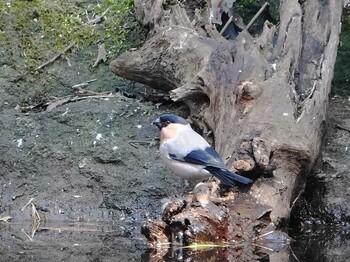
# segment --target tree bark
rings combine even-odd
[[[328,101],[341,26],[340,22],[343,2],[338,0],[312,0],[306,1],[282,0],[280,4],[280,22],[278,26],[266,22],[260,36],[252,37],[246,30],[242,31],[234,41],[230,41],[221,36],[209,22],[209,9],[205,1],[193,1],[185,2],[165,0],[135,0],[136,16],[143,25],[150,28],[149,38],[138,50],[122,54],[111,63],[111,71],[120,76],[147,84],[154,88],[169,91],[173,101],[182,101],[188,105],[191,111],[191,118],[202,130],[208,139],[212,130],[214,135],[215,147],[230,168],[251,174],[257,179],[250,189],[249,193],[251,201],[272,207],[270,218],[275,225],[288,220],[291,209],[304,184],[305,176],[311,169],[319,153],[321,142],[325,129]]]

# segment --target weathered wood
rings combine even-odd
[[[191,117],[196,124],[203,128],[205,136],[213,130],[215,141],[215,147],[231,167],[241,171],[251,171],[258,177],[271,174],[265,178],[258,178],[249,191],[252,200],[271,207],[271,221],[276,224],[288,220],[292,204],[303,184],[304,174],[309,172],[319,152],[321,139],[324,132],[327,110],[327,102],[330,89],[340,30],[340,20],[343,2],[338,0],[321,1],[315,0],[306,1],[282,0],[280,6],[280,23],[277,27],[266,22],[263,32],[254,39],[247,31],[241,32],[235,41],[225,40],[208,22],[208,8],[204,5],[202,13],[186,3],[181,4],[177,1],[165,1],[135,0],[136,12],[139,21],[151,29],[150,37],[139,50],[123,54],[111,63],[111,70],[117,75],[144,83],[156,88],[169,91],[173,100],[186,102],[191,111]],[[195,1],[198,5],[204,1]]]

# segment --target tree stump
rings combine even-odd
[[[247,172],[257,179],[248,192],[250,201],[271,207],[270,219],[276,225],[288,220],[291,209],[304,185],[305,177],[312,167],[319,153],[322,137],[325,132],[328,101],[341,26],[340,22],[343,2],[338,0],[313,1],[281,0],[279,26],[273,25],[266,21],[262,33],[254,37],[246,30],[241,31],[235,40],[226,40],[209,21],[209,5],[205,0],[191,1],[163,0],[135,0],[136,16],[139,22],[150,29],[148,40],[138,50],[124,53],[111,63],[110,68],[116,75],[146,84],[154,88],[169,91],[173,101],[183,101],[190,109],[190,116],[194,123],[200,127],[207,138],[214,133],[215,148],[231,168],[241,172]]]

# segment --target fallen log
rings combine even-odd
[[[340,24],[343,2],[337,0],[321,1],[315,0],[305,1],[289,0],[280,2],[280,22],[278,26],[266,22],[261,34],[254,37],[245,29],[232,41],[226,40],[209,21],[209,4],[205,1],[186,2],[161,0],[135,0],[136,16],[139,21],[150,29],[149,38],[139,50],[124,53],[111,63],[110,68],[117,75],[149,85],[154,88],[169,91],[172,100],[185,102],[190,109],[190,117],[195,124],[202,129],[203,135],[215,143],[215,148],[231,168],[241,172],[246,172],[257,179],[247,194],[248,202],[270,207],[269,218],[275,226],[284,225],[288,222],[290,212],[304,185],[305,177],[311,169],[319,153],[321,142],[325,129],[328,101],[341,24]],[[251,217],[250,225],[255,225]]]

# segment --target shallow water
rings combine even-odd
[[[350,228],[337,228],[319,226],[306,229],[302,232],[290,233],[294,240],[291,244],[291,250],[293,253],[293,259],[291,257],[290,261],[332,261],[336,262],[341,261],[350,261]],[[296,256],[297,260],[293,260]]]
[[[238,243],[233,245],[218,247],[211,246],[203,247],[188,247],[184,248],[176,247],[170,248],[165,246],[157,249],[148,248],[146,241],[143,237],[120,237],[120,228],[124,225],[103,223],[63,223],[51,222],[35,227],[30,222],[18,223],[10,223],[0,222],[0,251],[1,255],[0,261],[312,261],[350,261],[350,253],[349,249],[350,239],[349,230],[341,229],[314,228],[301,233],[292,233],[293,240],[290,245],[278,252],[273,252],[267,247],[263,247],[246,243]]]
[[[13,223],[0,223],[1,237],[0,253],[2,254],[0,261],[141,261],[147,247],[143,239],[120,237],[120,225],[110,224],[65,223],[48,223],[35,229],[30,223],[15,224]]]

